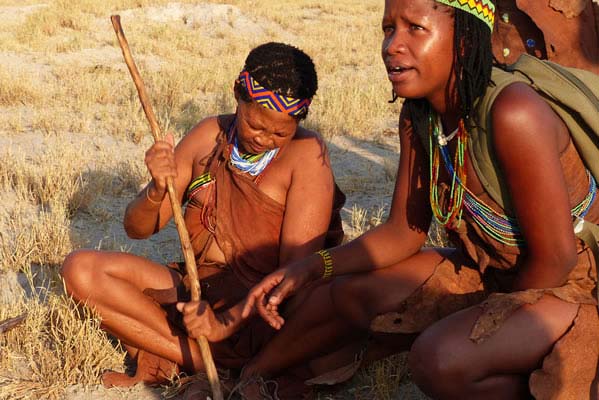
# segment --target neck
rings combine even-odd
[[[453,74],[451,74],[445,86],[437,92],[426,98],[435,112],[441,117],[444,126],[449,127],[457,127],[458,116],[460,115],[459,108],[459,97]]]

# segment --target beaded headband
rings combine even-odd
[[[297,99],[280,95],[269,90],[264,87],[254,79],[251,76],[245,69],[240,73],[239,80],[242,86],[247,90],[250,97],[265,108],[288,114],[295,117],[308,110],[312,100],[306,99]]]
[[[483,21],[489,27],[492,33],[495,17],[495,5],[489,0],[434,0],[436,1],[452,7],[460,9],[473,15]]]

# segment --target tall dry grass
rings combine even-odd
[[[123,353],[108,340],[92,311],[78,307],[65,297],[57,272],[65,254],[80,246],[120,249],[132,246],[121,236],[91,237],[86,230],[99,230],[118,225],[123,206],[148,177],[142,162],[144,149],[149,145],[148,129],[135,89],[125,68],[108,16],[120,12],[127,37],[162,126],[167,126],[180,137],[204,116],[234,111],[233,82],[250,48],[266,41],[281,41],[297,45],[313,57],[319,74],[319,90],[305,124],[329,138],[339,134],[365,139],[379,136],[397,120],[397,107],[386,104],[389,93],[379,53],[382,0],[291,1],[219,0],[202,4],[227,7],[222,18],[215,14],[215,21],[203,20],[196,0],[180,0],[181,17],[167,19],[171,0],[48,0],[42,4],[33,0],[0,0],[0,14],[7,22],[0,34],[0,190],[4,195],[0,213],[0,283],[10,276],[18,276],[25,290],[6,293],[0,284],[0,320],[27,312],[27,322],[0,337],[0,399],[63,398],[66,387],[77,382],[86,385],[98,384],[100,370],[121,365]],[[365,397],[390,398],[405,375],[402,359],[391,359],[365,370],[358,378]],[[353,237],[383,221],[385,208],[355,207],[348,221]],[[360,191],[359,184],[347,181],[348,186]]]
[[[27,271],[29,290],[35,293],[31,298],[9,303],[0,304],[0,320],[17,315],[26,314],[26,319],[22,324],[0,336],[0,347],[2,354],[0,361],[0,399],[34,399],[38,398],[59,399],[63,397],[64,389],[69,385],[79,384],[88,385],[96,384],[103,370],[107,368],[119,368],[123,361],[122,352],[118,351],[110,341],[105,332],[99,329],[100,321],[89,309],[77,307],[72,300],[56,291],[37,287],[34,277]]]

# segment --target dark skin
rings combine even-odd
[[[493,138],[499,166],[504,174],[515,212],[527,244],[527,252],[512,290],[561,286],[576,263],[577,257],[569,205],[581,199],[570,199],[566,182],[584,179],[584,167],[565,173],[559,157],[569,143],[569,134],[563,122],[531,88],[522,84],[513,84],[502,91],[492,108]],[[441,320],[426,329],[413,343],[410,360],[414,380],[431,397],[449,399],[505,399],[528,398],[527,374],[538,367],[555,342],[567,331],[577,313],[578,306],[547,295],[535,304],[520,307],[489,340],[477,345],[469,340],[470,331],[481,311],[476,307],[468,308]],[[336,278],[332,286],[332,300],[337,316],[366,331],[375,315],[394,310],[429,277],[443,256],[452,257],[450,250],[422,249],[431,218],[428,196],[428,158],[406,115],[400,117],[401,157],[390,215],[386,222],[351,242],[331,250]],[[382,55],[395,91],[400,97],[425,98],[441,117],[445,133],[457,127],[455,77],[451,68],[453,57],[453,10],[430,0],[387,0],[384,6]],[[285,298],[323,275],[323,264],[319,256],[314,255],[272,273],[250,292],[245,313],[257,305],[262,316],[276,329],[288,324],[277,308]],[[483,188],[471,165],[467,163],[468,188],[475,194],[483,194]],[[311,327],[303,327],[302,334],[309,334]],[[451,143],[450,152],[455,153],[455,144]]]
[[[101,314],[103,327],[121,339],[133,356],[142,349],[177,363],[189,371],[203,370],[199,349],[194,339],[203,334],[212,342],[222,340],[243,327],[245,321],[254,311],[241,318],[243,302],[226,311],[226,315],[215,314],[206,301],[179,303],[178,308],[184,315],[185,333],[170,325],[166,319],[164,311],[142,292],[145,288],[166,289],[179,283],[180,276],[168,268],[145,258],[125,253],[81,250],[68,255],[61,270],[68,293],[96,309]],[[334,182],[326,150],[317,134],[299,126],[297,120],[286,114],[267,109],[254,102],[246,103],[238,95],[237,127],[240,152],[260,152],[275,148],[280,148],[278,157],[270,164],[268,171],[259,182],[259,189],[286,208],[281,233],[280,261],[282,265],[305,257],[322,247],[331,216]],[[128,206],[124,218],[124,227],[130,237],[140,239],[147,238],[164,227],[173,216],[166,190],[166,179],[171,177],[181,202],[191,179],[205,172],[206,166],[201,161],[213,151],[220,128],[215,117],[202,121],[187,134],[175,148],[172,134],[151,146],[146,153],[145,162],[152,177],[151,181]],[[205,260],[224,263],[224,254],[215,241],[208,252]]]

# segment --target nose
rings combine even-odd
[[[383,56],[388,55],[396,54],[405,52],[406,48],[405,41],[403,38],[403,33],[399,30],[395,30],[392,34],[387,37],[383,39],[382,46],[382,52]]]
[[[269,147],[271,141],[267,135],[256,135],[253,140],[258,146],[263,147]]]

